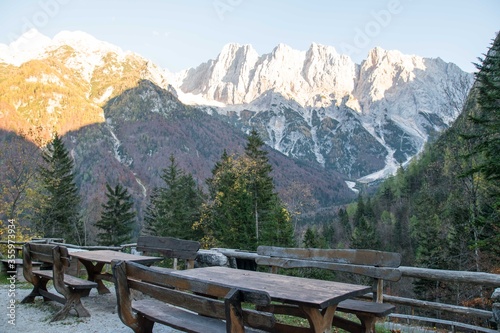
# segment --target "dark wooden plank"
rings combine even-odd
[[[463,316],[468,317],[473,316],[482,318],[486,320],[492,318],[493,313],[490,311],[462,306],[421,300],[394,296],[388,295],[384,295],[384,299],[389,302],[393,304],[402,305],[413,307],[424,308],[430,310],[443,311],[445,312],[459,314]]]
[[[498,330],[491,329],[484,327],[476,326],[459,322],[440,319],[434,318],[430,318],[418,316],[402,314],[390,314],[390,318],[400,319],[413,320],[417,322],[419,326],[422,326],[422,322],[427,322],[433,326],[436,324],[448,325],[452,327],[458,328],[462,328],[468,331],[477,332],[494,333],[498,333]]]
[[[487,286],[496,287],[500,286],[500,274],[481,272],[472,272],[464,271],[446,270],[432,269],[417,267],[410,267],[402,266],[399,268],[402,272],[403,276],[417,278],[452,282],[476,284],[482,286]]]
[[[224,297],[232,290],[228,287],[223,287],[205,282],[195,281],[189,278],[181,278],[168,274],[173,271],[160,271],[130,262],[127,265],[128,284],[129,288],[135,289],[144,293],[150,295],[159,300],[178,306],[184,307],[203,315],[214,317],[222,319],[225,318],[225,306],[223,302],[210,297]],[[244,310],[243,313],[244,322],[252,327],[263,329],[273,327],[275,322],[272,314],[249,310]],[[241,301],[253,303],[258,306],[264,306],[270,304],[271,297],[266,293],[240,288]],[[209,296],[207,297],[191,293],[194,292]],[[188,292],[181,291],[186,289]],[[180,290],[172,289],[174,287]]]
[[[66,303],[66,299],[65,298],[50,292],[45,290],[39,290],[40,295],[44,297],[48,298],[61,304],[65,304]]]
[[[210,299],[206,297],[169,288],[146,283],[141,281],[132,280],[128,280],[128,286],[145,294],[150,295],[156,299],[164,303],[168,303],[175,306],[185,307],[197,313],[221,319],[225,318],[225,313],[224,304],[216,299]]]
[[[185,332],[192,332],[221,333],[226,331],[225,322],[219,319],[204,317],[198,315],[156,300],[140,300],[132,303],[133,309],[151,320]]]
[[[17,259],[4,259],[1,261],[5,264],[23,265],[21,264],[23,264],[23,260],[19,258],[15,258]]]
[[[249,289],[268,292],[273,301],[281,301],[293,304],[299,304],[322,309],[346,299],[362,295],[371,291],[371,287],[322,280],[310,279],[267,273],[233,269],[224,267],[206,267],[180,271],[175,271],[170,274],[186,278],[189,277],[194,280],[205,281],[211,282],[218,285],[230,287],[230,288],[244,286]],[[281,286],[278,288],[269,286]]]
[[[347,300],[340,302],[337,308],[338,311],[356,314],[363,314],[372,315],[378,317],[384,317],[391,313],[395,311],[395,306],[387,303],[379,303],[371,302],[356,300]]]
[[[287,248],[267,246],[259,246],[257,252],[259,255],[275,257],[280,257],[294,259],[304,259],[322,261],[346,264],[363,265],[368,265],[382,267],[398,267],[401,263],[401,254],[397,253],[362,249],[327,249],[305,248]]]
[[[200,243],[196,241],[186,240],[169,237],[145,236],[140,236],[137,242],[137,250],[140,251],[150,253],[158,253],[168,258],[189,259],[195,259],[198,251],[200,247]]]
[[[66,274],[64,274],[64,283],[76,289],[89,289],[97,287],[97,283],[90,281],[82,279]],[[49,279],[53,279],[53,271],[49,270],[40,270],[36,271],[33,271],[33,274],[44,277]]]
[[[153,303],[152,299],[146,301],[142,301],[138,304],[134,303],[133,308],[152,321],[160,323],[185,332],[195,332],[218,333],[225,332],[225,324],[222,320],[205,317],[201,317],[197,315],[164,303],[148,304],[143,303]]]
[[[91,262],[96,262],[108,264],[115,260],[132,261],[147,265],[151,264],[158,261],[163,259],[159,257],[135,255],[116,251],[108,250],[97,250],[95,251],[86,251],[72,252],[71,257],[80,259],[85,260]]]
[[[205,291],[215,290],[216,295],[221,294],[222,290],[227,291],[224,296],[228,294],[231,289],[217,286],[213,288],[201,286],[201,281],[194,281],[189,278],[183,278],[176,276],[171,276],[171,271],[160,271],[131,262],[115,261],[111,264],[116,278],[116,287],[120,319],[136,332],[143,332],[140,322],[142,316],[137,316],[131,311],[132,307],[143,315],[149,323],[158,322],[179,329],[190,332],[211,332],[207,325],[211,325],[217,320],[214,332],[224,332],[226,315],[226,303]],[[274,317],[271,313],[247,309],[239,311],[242,322],[247,326],[260,329],[272,330],[275,323]],[[233,302],[251,302],[258,305],[269,305],[271,298],[267,293],[244,289],[238,292],[239,298]],[[148,302],[140,301],[131,303],[130,289],[137,290],[154,298]],[[183,289],[190,286],[195,286],[186,290],[173,289],[172,284]],[[172,316],[170,308],[174,306],[178,308],[176,313]],[[192,292],[198,290],[205,290],[204,296]],[[244,332],[257,332],[247,328]],[[237,324],[232,331],[237,331]],[[179,308],[190,310],[188,312]],[[210,285],[210,281],[204,283]]]
[[[320,261],[310,260],[289,259],[285,258],[262,257],[255,260],[259,266],[260,265],[275,266],[283,268],[318,268],[351,273],[363,275],[375,278],[379,278],[391,281],[399,281],[401,278],[401,273],[397,268],[392,268],[368,266],[345,264]]]
[[[41,244],[27,243],[27,249],[31,258],[32,261],[36,260],[39,261],[49,263],[53,263],[52,250],[52,249],[56,247],[55,245],[45,244]]]
[[[131,262],[129,262],[127,266],[127,276],[131,279],[142,280],[149,283],[168,287],[168,286],[177,288],[183,290],[191,290],[194,292],[201,294],[210,295],[221,298],[228,294],[232,287],[215,284],[210,284],[195,278],[190,278],[180,277],[172,273],[179,272],[174,270],[161,272],[154,268],[147,267]]]

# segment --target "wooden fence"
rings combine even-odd
[[[460,283],[485,287],[500,288],[500,275],[481,272],[457,271],[420,268],[415,267],[399,266],[403,278],[422,279],[433,281]],[[438,312],[446,312],[465,316],[469,318],[477,318],[484,322],[489,323],[494,328],[498,329],[500,325],[499,319],[500,313],[496,313],[495,318],[493,311],[484,310],[475,308],[437,302],[433,302],[384,294],[383,297],[384,302],[415,309],[435,310]],[[411,314],[398,313],[388,316],[390,320],[410,325],[415,324],[428,326],[433,328],[437,326],[446,327],[452,332],[461,331],[484,332],[490,333],[499,331],[494,329],[480,326],[470,325],[465,323],[437,318],[418,316]],[[230,249],[214,249],[230,258],[253,261],[261,256],[255,253]],[[368,294],[364,297],[371,299],[372,295]],[[497,303],[497,311],[500,311],[500,304]],[[393,282],[390,284],[396,284],[401,282]]]
[[[469,318],[478,318],[485,322],[489,322],[493,329],[484,327],[471,325],[455,321],[444,320],[437,318],[418,316],[411,314],[396,313],[389,316],[390,319],[409,324],[416,323],[420,325],[425,322],[429,326],[434,327],[438,324],[448,326],[448,330],[454,332],[458,330],[461,331],[484,332],[488,333],[499,332],[500,326],[500,299],[497,299],[492,311],[457,305],[401,297],[388,294],[384,294],[383,297],[384,302],[415,309],[435,310],[437,312],[446,312],[465,316]],[[485,287],[500,288],[500,275],[481,272],[457,271],[420,268],[415,267],[399,266],[403,278],[422,279],[433,281],[460,283]],[[228,258],[229,262],[240,261],[244,261],[255,263],[255,259],[263,257],[254,252],[243,251],[231,249],[217,248],[211,251],[222,254]],[[78,246],[64,243],[54,239],[46,240],[35,240],[41,242],[45,242],[64,245],[70,248],[76,248],[90,250],[104,249],[121,251],[134,246],[136,244],[129,244],[117,247],[101,246]],[[371,298],[371,295],[365,295],[366,298]],[[8,242],[0,241],[0,245]],[[23,242],[15,245],[23,245]],[[392,284],[397,283],[401,282],[392,282]]]

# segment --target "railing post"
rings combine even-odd
[[[373,301],[377,303],[383,303],[383,281],[385,280],[378,278],[380,279],[374,279],[373,285],[372,290],[373,288]]]
[[[493,302],[492,309],[492,313],[491,324],[495,329],[500,330],[500,288],[496,288],[491,297],[491,298]]]

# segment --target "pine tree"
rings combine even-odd
[[[479,165],[476,171],[480,171],[485,175],[487,179],[498,181],[500,180],[500,108],[499,104],[500,98],[500,34],[498,34],[492,46],[484,59],[481,59],[483,64],[475,64],[479,71],[476,76],[477,89],[478,93],[479,114],[471,117],[471,121],[479,126],[481,133],[476,135],[474,139],[481,137],[481,141],[477,147],[477,152],[484,155],[484,162]]]
[[[243,176],[246,172],[246,164],[240,159],[228,155],[225,151],[220,160],[214,167],[212,171],[212,177],[207,180],[210,196],[209,204],[205,205],[201,220],[197,227],[203,231],[204,239],[202,242],[205,246],[219,246],[232,248],[253,249],[256,243],[253,213],[252,197],[248,191],[245,177]]]
[[[341,226],[343,230],[343,234],[346,239],[350,238],[350,237],[352,233],[352,228],[350,223],[348,214],[346,210],[344,209],[340,209],[338,213],[339,221]]]
[[[319,236],[318,232],[309,226],[308,226],[304,235],[304,241],[303,239],[304,247],[307,248],[319,248],[320,246]]]
[[[479,59],[483,63],[475,65],[479,71],[476,75],[476,81],[472,95],[476,97],[477,106],[475,111],[469,118],[473,127],[473,134],[463,135],[467,140],[473,143],[474,153],[468,157],[478,163],[468,172],[474,176],[482,176],[485,180],[481,187],[486,189],[489,194],[488,205],[483,205],[483,211],[480,217],[474,219],[472,228],[476,229],[474,233],[476,251],[480,248],[486,248],[493,252],[500,253],[500,200],[500,34],[498,34],[484,59]],[[481,230],[482,236],[477,230]],[[477,209],[474,213],[478,213]]]
[[[351,248],[360,249],[371,249],[375,250],[380,249],[380,241],[376,230],[372,222],[368,220],[365,216],[361,216],[358,221],[358,225],[354,229],[351,240]]]
[[[131,234],[135,221],[136,213],[133,209],[134,204],[130,194],[129,195],[127,189],[118,184],[113,188],[108,184],[106,184],[107,191],[106,196],[108,199],[107,203],[102,205],[104,210],[101,214],[101,219],[94,225],[102,231],[97,236],[100,245],[111,246],[117,246],[131,241]]]
[[[201,191],[196,184],[191,174],[187,174],[182,170],[178,166],[173,155],[170,155],[170,166],[163,170],[162,179],[167,186],[154,189],[147,207],[145,219],[146,225],[146,233],[161,236],[167,236],[185,239],[195,239],[199,238],[199,233],[193,230],[193,224],[200,219],[200,210],[204,199]]]
[[[44,165],[39,168],[40,178],[44,190],[41,201],[38,204],[38,214],[35,214],[33,221],[36,229],[45,237],[64,238],[67,242],[81,244],[84,242],[81,221],[79,217],[79,210],[80,200],[74,178],[73,170],[74,164],[60,137],[56,133],[54,138],[48,145],[42,155]]]
[[[267,152],[261,149],[263,142],[255,131],[251,131],[245,151],[245,155],[237,157],[229,156],[224,152],[221,161],[217,163],[212,171],[212,178],[207,180],[210,196],[210,202],[205,206],[200,223],[196,226],[203,231],[207,241],[202,243],[206,246],[220,246],[253,250],[260,244],[283,246],[291,246],[293,242],[293,228],[290,215],[277,195],[274,191],[273,179],[270,175],[272,168],[268,161]]]
[[[377,227],[375,223],[375,218],[370,199],[365,203],[362,196],[359,194],[356,212],[354,218],[354,228],[351,239],[351,248],[376,249],[380,249],[380,240],[378,234]]]
[[[255,220],[256,241],[259,242],[259,237],[260,229],[265,226],[261,226],[262,221],[266,221],[266,216],[261,215],[268,212],[265,208],[271,199],[274,187],[272,178],[269,175],[272,170],[272,168],[268,161],[267,152],[261,149],[264,143],[255,130],[253,129],[248,137],[248,141],[245,150],[245,154],[248,159],[248,171],[246,175],[248,182],[248,189],[252,197],[253,205],[253,213]]]

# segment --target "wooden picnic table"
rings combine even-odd
[[[363,295],[371,291],[371,287],[366,286],[313,279],[296,277],[267,273],[234,269],[223,267],[206,267],[180,271],[172,271],[171,274],[231,287],[244,288],[267,292],[270,296],[272,301],[283,302],[284,306],[274,305],[275,313],[298,315],[306,318],[310,325],[310,332],[319,333],[330,332],[334,315],[338,303],[344,300]]]
[[[150,265],[158,261],[160,261],[164,258],[158,257],[136,255],[110,250],[98,250],[92,251],[73,252],[70,254],[72,258],[76,258],[83,264],[87,271],[89,281],[97,282],[97,289],[99,294],[103,294],[110,293],[110,290],[103,284],[102,280],[114,282],[114,279],[111,273],[103,272],[103,269],[106,264],[110,264],[114,260],[131,261],[145,265]]]

